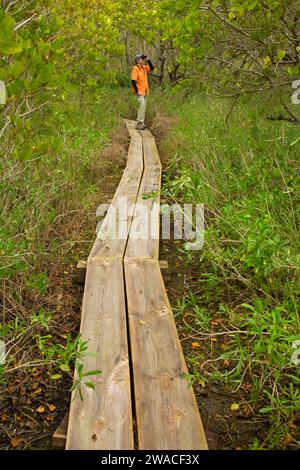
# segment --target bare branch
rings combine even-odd
[[[27,24],[34,18],[36,17],[37,13],[35,13],[28,18],[19,23],[15,26],[14,31],[17,31],[18,30]]]

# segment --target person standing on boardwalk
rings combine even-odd
[[[131,76],[132,90],[136,97],[139,105],[137,117],[137,122],[136,129],[142,130],[146,128],[145,123],[145,115],[146,111],[147,99],[149,91],[148,80],[148,73],[152,71],[154,67],[150,59],[147,59],[147,55],[143,54],[137,54],[134,58],[135,65],[132,70]],[[147,65],[145,62],[146,59]]]

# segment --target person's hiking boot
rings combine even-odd
[[[137,131],[138,130],[142,130],[146,129],[146,127],[143,123],[139,122],[138,122],[136,126]]]

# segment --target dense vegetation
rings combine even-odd
[[[170,158],[163,195],[171,200],[204,203],[206,210],[205,248],[199,252],[180,251],[187,263],[193,266],[195,280],[192,292],[177,302],[178,311],[186,320],[186,331],[199,343],[214,339],[213,348],[195,351],[190,358],[192,381],[224,383],[233,391],[243,390],[243,398],[248,401],[243,416],[254,413],[271,414],[273,427],[262,443],[264,448],[280,446],[285,439],[291,439],[295,426],[294,420],[300,404],[298,367],[292,361],[292,345],[299,337],[299,235],[296,224],[299,219],[298,191],[298,148],[293,144],[296,130],[288,124],[269,123],[265,118],[265,108],[270,98],[263,95],[242,99],[226,125],[225,121],[230,104],[222,100],[193,94],[187,98],[164,102],[164,108],[179,118],[163,148]],[[253,448],[260,447],[260,442],[253,442]],[[276,99],[272,96],[273,107]]]
[[[263,438],[252,443],[252,448],[280,448],[298,446],[296,426],[300,402],[298,369],[291,360],[293,342],[299,339],[299,164],[299,109],[291,100],[293,81],[300,77],[300,12],[297,0],[245,0],[241,1],[167,0],[89,0],[70,1],[2,0],[0,11],[0,80],[6,84],[7,102],[0,106],[1,198],[3,202],[0,232],[2,317],[0,321],[0,339],[5,341],[9,354],[0,368],[3,391],[3,447],[24,447],[27,440],[22,419],[15,418],[28,406],[37,415],[44,416],[46,392],[64,383],[67,395],[75,359],[86,347],[76,335],[80,320],[70,313],[63,327],[59,321],[60,310],[50,298],[54,273],[58,266],[66,273],[75,259],[73,250],[86,253],[93,236],[94,211],[102,196],[99,180],[112,172],[118,179],[121,163],[115,160],[108,169],[98,155],[110,142],[109,131],[132,111],[129,84],[129,72],[135,52],[146,50],[156,65],[152,80],[153,102],[159,103],[150,112],[153,119],[162,112],[173,125],[160,147],[168,162],[163,189],[166,199],[205,204],[206,212],[205,246],[201,252],[186,252],[182,246],[177,254],[198,273],[197,287],[176,303],[188,333],[199,339],[217,338],[219,348],[190,357],[190,380],[209,384],[212,380],[225,385],[231,390],[242,390],[253,414],[262,413],[269,417],[269,427]],[[14,415],[9,409],[32,389],[41,389],[36,401],[25,404]],[[36,386],[36,376],[43,377],[43,386]],[[86,229],[80,227],[92,219]]]

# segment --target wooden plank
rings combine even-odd
[[[81,284],[85,284],[86,273],[87,265],[87,261],[85,260],[79,260],[76,267],[76,279],[77,283]],[[159,260],[159,265],[161,270],[169,269],[169,265],[167,260]]]
[[[134,377],[135,403],[137,418],[139,449],[168,449],[189,450],[207,449],[207,444],[195,397],[192,389],[183,375],[188,372],[185,362],[172,313],[163,282],[158,262],[150,260],[134,260],[126,259],[125,264],[125,273],[129,320],[131,349]]]
[[[132,136],[129,150],[127,164],[118,187],[100,229],[96,240],[88,258],[101,257],[122,257],[125,251],[130,226],[133,214],[129,209],[135,205],[138,193],[143,172],[143,155],[142,138],[139,132],[132,127],[133,125],[129,123],[128,125]],[[119,206],[126,197],[128,211],[123,210],[122,217],[122,221],[116,216]],[[121,230],[123,234],[120,238]]]
[[[54,433],[52,439],[52,443],[54,447],[61,448],[65,448],[66,440],[68,425],[69,416],[69,412],[65,414],[63,419]]]
[[[88,261],[82,313],[81,330],[82,340],[88,341],[88,351],[94,355],[83,357],[83,369],[86,373],[91,370],[102,370],[102,375],[87,378],[98,383],[95,390],[82,386],[83,401],[73,393],[73,399],[71,403],[66,449],[89,450],[112,449],[116,450],[133,449],[132,416],[126,318],[122,259],[112,259],[90,260]]]
[[[144,165],[144,172],[138,195],[137,202],[131,226],[125,255],[125,259],[130,258],[158,259],[159,255],[159,229],[160,207],[161,171],[161,165],[155,141],[149,131],[143,131],[143,143]]]
[[[76,279],[77,283],[81,284],[85,284],[86,273],[87,265],[87,261],[85,260],[79,260],[76,267]]]
[[[166,269],[170,268],[169,267],[168,261],[164,260],[159,260],[159,266],[161,270]]]

